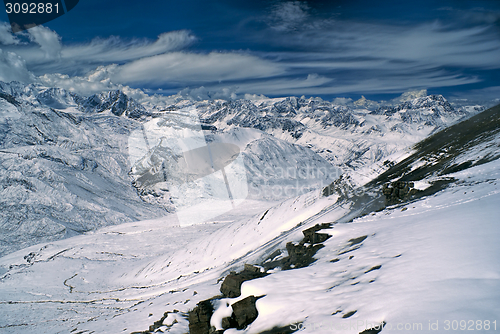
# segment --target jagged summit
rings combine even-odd
[[[0,92],[18,100],[37,106],[47,107],[59,110],[74,111],[78,111],[86,113],[111,113],[117,116],[125,116],[131,118],[139,118],[150,114],[143,105],[128,96],[119,90],[115,90],[92,95],[88,98],[61,88],[48,88],[41,85],[32,84],[26,85],[17,82],[5,83],[0,83]]]
[[[148,114],[143,106],[117,89],[116,90],[105,93],[95,94],[87,98],[77,98],[76,101],[78,105],[78,110],[88,113],[100,113],[109,112],[117,116],[123,115],[132,118],[138,118]]]
[[[0,82],[0,199],[3,242],[0,252],[10,252],[21,247],[52,238],[59,238],[94,229],[99,226],[155,217],[173,209],[171,200],[175,201],[170,183],[176,176],[174,169],[165,173],[171,180],[146,184],[135,182],[149,175],[155,176],[164,168],[174,168],[164,162],[162,132],[174,128],[188,128],[196,134],[202,146],[206,141],[235,144],[239,147],[244,164],[243,174],[249,182],[249,197],[258,200],[278,200],[329,184],[341,174],[349,175],[353,185],[363,184],[388,168],[383,162],[397,160],[409,147],[430,134],[457,121],[469,113],[455,109],[440,95],[423,96],[372,112],[315,98],[293,97],[260,100],[204,101],[178,100],[172,104],[156,105],[150,101],[136,101],[117,89],[85,97],[64,89],[46,87],[42,85]],[[136,173],[129,149],[144,137],[148,139],[144,146],[137,147],[138,160],[148,156],[153,158],[147,168]],[[190,190],[191,197],[212,196],[214,189],[207,185],[205,191]],[[290,175],[289,170],[308,171],[327,171],[306,177]],[[158,134],[148,127],[159,123]],[[276,187],[287,191],[275,191]]]
[[[500,292],[497,288],[498,266],[500,156],[498,150],[500,143],[499,106],[447,128],[413,146],[414,151],[362,187],[356,187],[350,178],[343,177],[322,192],[313,191],[275,203],[269,203],[257,213],[237,212],[237,216],[224,215],[216,222],[185,227],[176,226],[173,217],[113,226],[70,239],[43,243],[0,258],[0,286],[5,302],[0,303],[0,312],[7,315],[1,325],[17,332],[67,332],[188,333],[197,334],[234,332],[239,328],[248,333],[343,332],[350,334],[383,333],[399,328],[414,333],[437,332],[467,312],[482,316],[472,323],[484,332],[493,331],[500,308]],[[271,153],[256,151],[255,160]],[[238,137],[249,130],[239,127]],[[25,326],[28,312],[31,326]]]

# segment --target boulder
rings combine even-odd
[[[199,302],[195,308],[189,312],[188,318],[189,322],[189,334],[205,334],[209,333],[211,328],[210,323],[210,319],[213,313],[213,308],[212,304],[210,300],[206,300]]]
[[[329,223],[325,223],[321,224],[317,224],[314,226],[303,231],[304,237],[301,243],[303,244],[306,243],[316,244],[317,243],[321,243],[325,241],[330,238],[330,235],[325,233],[317,233],[319,230],[331,228],[331,224]]]
[[[232,317],[237,324],[236,328],[240,330],[243,329],[254,321],[258,317],[258,312],[255,303],[257,299],[255,296],[249,296],[231,305],[233,310],[233,314]]]
[[[227,275],[222,284],[220,290],[222,294],[226,297],[233,298],[237,297],[241,295],[241,284],[245,281],[266,276],[267,274],[260,271],[260,268],[249,264],[245,264],[244,270],[239,273],[232,272],[228,275]]]
[[[414,182],[396,181],[395,182],[389,183],[383,185],[382,192],[386,199],[386,205],[391,205],[405,202],[409,200],[412,196],[418,192],[418,190],[414,188]]]

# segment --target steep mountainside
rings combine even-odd
[[[1,233],[0,254],[4,254],[38,242],[57,239],[91,230],[101,226],[142,219],[155,218],[171,212],[215,199],[235,205],[246,198],[260,200],[280,200],[326,186],[342,174],[349,174],[349,187],[362,184],[389,167],[387,160],[396,161],[406,154],[406,148],[434,132],[470,114],[453,108],[442,96],[421,96],[395,106],[374,110],[356,109],[313,98],[308,99],[291,97],[282,99],[221,101],[162,100],[162,104],[154,104],[159,98],[138,102],[118,90],[85,97],[61,89],[13,83],[0,83],[0,131]],[[188,177],[178,158],[207,145],[231,143],[237,148],[225,175],[218,170],[207,176],[193,179]],[[139,182],[144,179],[155,180],[149,183]]]
[[[305,99],[292,97],[284,99],[277,99],[254,102],[245,100],[204,102],[197,105],[202,121],[219,129],[225,129],[235,126],[256,128],[271,134],[278,138],[310,148],[335,165],[342,168],[347,173],[359,174],[359,169],[376,163],[381,163],[390,155],[403,152],[405,148],[421,140],[430,134],[446,127],[469,115],[468,111],[453,108],[445,98],[439,95],[431,95],[405,101],[395,106],[381,107],[373,111],[365,109],[353,109],[316,98]],[[366,181],[361,174],[361,180]]]
[[[439,132],[414,146],[411,153],[365,186],[325,195],[320,189],[268,206],[258,214],[245,214],[244,210],[236,211],[241,215],[213,223],[180,227],[173,215],[150,221],[130,223],[105,228],[85,235],[33,247],[0,258],[0,286],[5,302],[0,302],[0,328],[9,333],[71,332],[128,333],[238,333],[238,328],[249,334],[282,332],[326,333],[339,332],[354,334],[396,332],[427,333],[446,332],[457,326],[474,326],[475,332],[489,333],[499,327],[500,293],[498,260],[500,231],[498,225],[500,190],[500,107],[495,107]]]
[[[130,168],[127,156],[127,135],[141,124],[133,120],[104,114],[95,116],[77,115],[53,109],[41,104],[26,88],[10,87],[3,85],[2,114],[0,122],[0,255],[43,241],[53,240],[94,229],[98,227],[154,217],[165,213],[164,209],[142,202],[131,185],[131,178],[127,175]]]

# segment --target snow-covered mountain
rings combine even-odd
[[[73,101],[77,96],[58,90],[50,89],[41,93],[32,87],[21,87],[15,84],[8,85],[2,84],[2,116],[0,120],[0,209],[0,255],[43,241],[53,240],[91,230],[98,227],[163,215],[165,210],[142,202],[132,187],[128,172],[130,168],[126,154],[128,134],[140,124],[133,120],[104,113],[93,116],[69,113],[51,108],[41,102],[60,103]]]
[[[411,147],[404,156],[390,161],[381,173],[362,186],[341,192],[325,192],[319,189],[276,203],[263,202],[257,215],[245,205],[209,223],[180,227],[175,214],[159,219],[111,226],[68,239],[36,245],[0,258],[1,277],[0,328],[7,333],[161,333],[290,333],[298,331],[306,333],[364,333],[393,332],[426,333],[447,332],[455,328],[473,326],[475,332],[488,333],[498,330],[500,309],[498,224],[500,192],[500,107],[495,107],[440,131]]]
[[[153,98],[138,102],[120,91],[112,91],[85,97],[63,89],[14,83],[0,83],[0,132],[1,232],[0,255],[37,243],[80,233],[102,226],[137,220],[154,218],[217,196],[233,201],[237,199],[224,194],[230,185],[209,177],[184,184],[180,179],[186,176],[186,169],[177,170],[179,155],[210,143],[229,143],[237,147],[238,160],[229,167],[238,189],[232,189],[240,199],[280,200],[326,186],[343,174],[349,175],[350,186],[361,185],[389,167],[393,163],[405,156],[407,147],[464,117],[470,116],[469,112],[454,108],[441,96],[418,96],[395,106],[371,110],[336,104],[316,98],[288,98],[253,101],[246,100],[226,101],[197,101]],[[164,164],[167,156],[176,157],[166,170]],[[154,182],[141,183],[147,177]]]
[[[310,148],[332,164],[342,168],[344,173],[353,174],[360,185],[370,179],[372,171],[365,169],[373,165],[379,173],[387,157],[401,155],[406,148],[435,132],[473,114],[462,108],[454,108],[442,95],[430,95],[407,100],[395,106],[381,107],[371,111],[363,108],[356,109],[315,98],[308,99],[291,97],[283,99],[273,99],[256,102],[242,100],[234,101],[207,101],[197,104],[197,108],[200,112],[202,121],[223,130],[237,126],[242,127],[257,128],[285,141]]]

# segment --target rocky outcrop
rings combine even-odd
[[[317,233],[319,230],[331,228],[332,224],[330,223],[325,223],[321,224],[318,224],[310,228],[303,231],[304,237],[298,244],[289,241],[286,245],[288,256],[274,260],[281,254],[280,250],[274,253],[263,263],[263,267],[267,270],[278,267],[284,270],[294,269],[306,267],[315,261],[314,256],[318,250],[324,247],[321,243],[332,237],[328,234],[324,233]]]
[[[258,311],[255,304],[258,298],[252,295],[251,295],[231,305],[233,312],[231,317],[227,317],[222,319],[222,326],[224,330],[230,328],[235,328],[239,330],[243,329],[250,324],[256,319],[258,315]]]
[[[274,268],[278,266],[285,270],[304,267],[315,261],[313,257],[316,252],[323,247],[322,243],[331,237],[325,233],[317,233],[323,229],[327,229],[332,227],[332,223],[322,223],[302,231],[304,238],[297,244],[290,242],[285,246],[289,255],[278,260],[272,261],[282,252],[278,250],[260,266],[245,263],[243,271],[237,273],[233,271],[226,276],[221,286],[220,290],[224,298],[235,298],[241,296],[241,286],[243,282],[262,277],[267,276],[267,269]],[[232,313],[230,317],[226,317],[222,319],[222,325],[223,330],[218,330],[210,325],[210,320],[214,311],[212,301],[221,298],[220,296],[199,302],[195,308],[189,312],[189,328],[190,334],[206,334],[223,333],[225,329],[232,328],[240,330],[245,328],[253,322],[258,316],[258,311],[255,303],[261,296],[255,296],[251,295],[231,305]],[[294,331],[277,329],[277,333],[290,333]],[[274,333],[273,329],[268,333]]]
[[[266,276],[267,274],[260,271],[260,268],[247,264],[245,264],[244,270],[239,273],[234,272],[234,271],[227,275],[222,284],[220,290],[224,296],[229,298],[233,298],[237,297],[241,295],[241,284],[246,281]]]
[[[359,333],[360,334],[377,334],[381,332],[386,324],[386,323],[384,320],[383,322],[379,324],[379,325],[369,329],[367,329]]]
[[[340,177],[324,188],[322,190],[322,196],[325,197],[331,196],[332,194],[336,194],[342,197],[347,197],[352,191],[355,185],[352,179],[347,175],[342,174]]]
[[[411,196],[415,195],[418,191],[417,189],[414,189],[414,183],[412,182],[396,181],[389,184],[384,184],[382,191],[386,199],[386,205],[392,205],[405,202],[409,200]]]
[[[87,98],[75,97],[75,101],[78,105],[78,109],[81,111],[91,113],[100,113],[108,111],[117,116],[125,115],[130,118],[139,118],[144,115],[148,114],[143,106],[120,91],[116,90],[105,93],[95,94]]]
[[[210,300],[205,300],[198,303],[196,307],[191,311],[190,311],[188,316],[189,324],[189,334],[205,334],[209,333],[210,329],[210,320],[213,313],[213,306]]]

